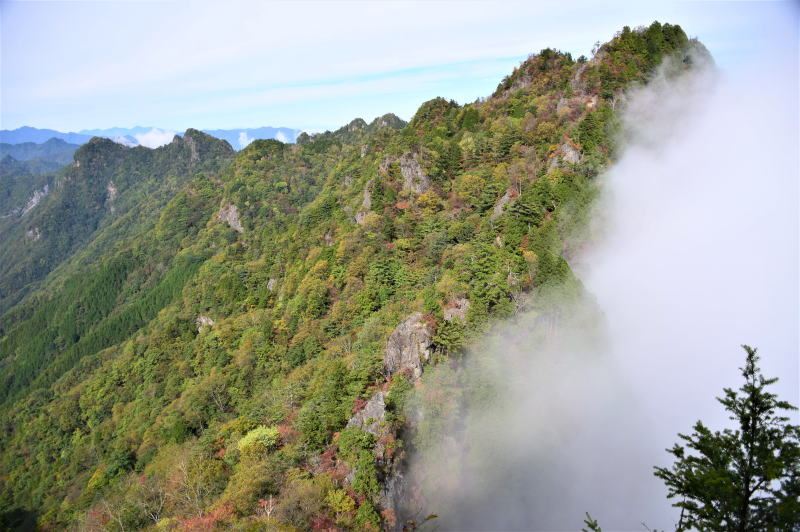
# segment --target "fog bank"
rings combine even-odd
[[[678,518],[652,468],[673,462],[665,450],[699,418],[715,430],[728,425],[727,416],[715,399],[725,386],[738,387],[743,342],[759,348],[765,375],[781,377],[773,391],[798,404],[798,140],[798,97],[796,51],[774,47],[750,68],[716,75],[708,70],[669,81],[661,79],[631,94],[624,107],[622,152],[618,161],[601,177],[602,197],[596,207],[593,246],[573,267],[588,291],[581,301],[561,304],[553,314],[532,310],[501,326],[492,337],[469,354],[459,377],[446,367],[426,373],[425,387],[461,377],[465,384],[466,410],[451,420],[448,436],[432,449],[412,458],[411,476],[423,487],[425,510],[439,514],[438,527],[447,530],[578,530],[586,510],[599,520],[605,531],[672,527]]]

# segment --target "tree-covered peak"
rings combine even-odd
[[[353,120],[345,127],[347,132],[352,132],[360,130],[366,128],[367,124],[365,120],[359,117]]]
[[[74,153],[74,166],[81,168],[95,168],[111,164],[121,156],[121,154],[131,149],[104,137],[94,137],[86,143],[80,146]]]
[[[408,124],[393,113],[387,113],[376,118],[370,123],[370,127],[376,129],[380,128],[384,128],[401,129]]]
[[[457,102],[440,97],[422,103],[409,124],[412,129],[417,130],[434,127],[446,118],[450,112],[459,108]]]

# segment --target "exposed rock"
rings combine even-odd
[[[412,191],[420,194],[425,192],[429,189],[431,185],[429,177],[425,175],[415,156],[410,153],[405,153],[399,160],[400,166],[400,170],[404,180],[403,185],[403,189]]]
[[[369,180],[366,185],[364,190],[362,204],[362,208],[369,210],[371,207],[371,196],[370,189],[374,180]]]
[[[363,409],[355,413],[347,423],[347,427],[357,427],[376,436],[380,436],[379,431],[381,424],[385,419],[385,394],[382,392],[377,392],[365,405]]]
[[[33,194],[29,199],[25,206],[21,211],[20,216],[24,215],[38,205],[44,197],[46,197],[49,191],[49,187],[46,183],[43,188],[39,190],[35,190]]]
[[[510,87],[503,92],[503,95],[506,95],[515,92],[520,89],[526,89],[530,87],[533,80],[532,76],[526,72],[520,76],[514,81]]]
[[[198,333],[205,327],[210,327],[214,325],[214,320],[207,316],[201,315],[196,318],[196,324]]]
[[[325,232],[323,236],[323,240],[327,246],[331,246],[334,242],[333,238],[333,234],[331,230],[329,230]]]
[[[564,142],[552,156],[548,165],[549,170],[559,167],[563,161],[563,163],[570,163],[574,164],[580,162],[581,158],[581,155],[579,150],[569,142]]]
[[[347,427],[355,427],[372,434],[377,438],[373,452],[377,459],[381,490],[378,495],[378,509],[391,510],[394,515],[399,515],[403,507],[404,497],[406,490],[406,482],[402,472],[402,458],[392,454],[387,455],[387,450],[385,446],[385,439],[394,436],[392,428],[384,422],[386,417],[385,392],[378,391],[367,401],[363,408],[354,414],[347,423]],[[345,477],[346,483],[353,485],[357,470],[353,467]]]
[[[575,73],[571,81],[571,87],[574,92],[582,93],[585,89],[585,84],[582,78],[583,74],[587,67],[589,63],[584,63],[577,68]]]
[[[274,291],[276,284],[276,279],[274,278],[270,278],[268,281],[267,285],[267,289],[271,291]]]
[[[413,379],[419,378],[422,373],[422,366],[430,359],[434,329],[425,321],[422,313],[417,312],[408,317],[394,330],[389,339],[385,350],[383,364],[384,374],[388,376],[403,370],[409,370]]]
[[[373,211],[369,210],[359,210],[355,215],[355,222],[359,225],[363,225],[368,215],[373,214]]]
[[[387,471],[382,480],[378,503],[379,507],[385,510],[390,510],[397,520],[394,530],[403,530],[403,524],[404,504],[407,500],[406,492],[407,490],[407,483],[398,464],[393,463],[393,466]]]
[[[456,299],[447,306],[444,311],[444,319],[448,321],[452,321],[456,319],[460,321],[465,321],[467,312],[470,304],[468,299],[462,297]]]
[[[217,215],[217,220],[226,222],[231,228],[242,234],[244,230],[240,220],[237,206],[233,204],[226,204],[224,201]]]
[[[34,241],[38,241],[41,237],[41,232],[39,228],[35,227],[30,229],[25,233],[26,240],[27,239]]]
[[[569,143],[565,143],[561,145],[561,151],[562,157],[565,162],[572,163],[574,164],[579,162],[581,158],[579,150]]]
[[[510,190],[506,190],[505,194],[499,199],[493,208],[493,211],[490,217],[491,220],[495,220],[503,214],[504,208],[512,199],[511,192]]]
[[[365,157],[368,152],[368,145],[365,144],[361,146],[360,152],[360,156],[361,158]]]
[[[113,203],[117,196],[118,191],[113,182],[114,181],[109,181],[107,188],[106,204],[111,212],[115,212],[115,208]]]
[[[197,149],[197,144],[194,138],[188,134],[184,134],[183,141],[188,148],[189,146],[190,152],[190,161],[195,162],[199,160],[199,155]]]
[[[370,210],[371,206],[371,195],[370,190],[373,180],[369,180],[366,185],[363,194],[363,199],[361,204],[361,208],[357,211],[354,218],[356,223],[360,225],[363,225],[368,215],[372,214],[374,211]]]
[[[348,175],[347,175],[343,177],[343,184],[348,187],[352,185],[353,181],[353,180],[352,176]]]

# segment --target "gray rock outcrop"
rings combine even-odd
[[[386,411],[385,401],[385,392],[377,392],[368,400],[363,409],[355,413],[347,423],[347,427],[355,427],[379,437],[381,435],[379,430],[381,425],[385,419]]]
[[[197,331],[199,332],[206,327],[210,327],[214,325],[214,320],[207,316],[201,315],[196,318],[195,322],[197,327]]]
[[[504,194],[497,202],[494,206],[492,214],[490,215],[490,219],[494,220],[498,218],[503,214],[505,206],[512,200],[511,191],[507,190]]]
[[[242,234],[244,230],[240,220],[237,206],[233,204],[229,204],[223,203],[218,213],[217,218],[220,221],[224,221],[232,228]]]
[[[468,299],[462,297],[454,300],[444,311],[444,319],[448,321],[458,320],[463,322],[466,318],[466,315],[470,304]]]
[[[32,195],[27,202],[20,212],[20,216],[24,216],[26,214],[38,205],[47,195],[49,191],[49,187],[46,183],[43,188],[39,190],[35,190]]]
[[[402,370],[409,370],[412,379],[418,379],[422,373],[423,365],[430,359],[434,329],[425,321],[422,313],[417,312],[408,317],[393,331],[389,339],[385,350],[383,364],[384,373],[387,377]]]
[[[410,153],[405,153],[399,160],[401,174],[403,178],[403,189],[415,192],[419,194],[426,192],[431,186],[429,177],[425,175],[415,156]]]
[[[548,165],[548,169],[553,169],[560,166],[562,162],[574,164],[579,163],[581,159],[581,155],[579,150],[569,142],[564,142],[559,148],[557,152],[553,155]]]

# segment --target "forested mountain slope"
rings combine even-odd
[[[94,138],[76,151],[71,165],[35,187],[26,186],[28,194],[15,193],[16,203],[5,203],[0,222],[0,311],[6,310],[28,292],[36,281],[41,280],[63,261],[96,237],[95,232],[111,224],[117,224],[115,239],[131,236],[119,227],[132,223],[131,219],[145,214],[157,217],[158,212],[183,184],[197,173],[208,172],[215,173],[223,163],[234,156],[228,143],[190,129],[183,138],[178,137],[170,144],[155,150],[139,147],[130,149],[103,138]],[[34,182],[17,176],[15,182]]]
[[[191,150],[177,140],[159,152],[130,150],[96,139],[76,152],[76,165],[58,177],[68,183],[85,180],[80,196],[92,206],[83,223],[96,227],[109,216],[108,182],[120,190],[142,180],[137,157],[175,164],[127,200],[125,212],[133,213],[142,201],[154,213],[163,178],[179,191],[151,222],[139,218],[114,233],[100,232],[72,261],[55,271],[48,285],[2,315],[0,349],[4,387],[0,449],[1,507],[7,522],[36,518],[41,526],[95,530],[165,529],[394,530],[402,516],[404,456],[426,439],[427,425],[409,426],[404,404],[410,389],[425,387],[424,365],[458,361],[461,349],[497,318],[510,315],[526,304],[525,294],[540,286],[580,289],[566,259],[574,252],[565,238],[583,224],[596,191],[595,178],[613,154],[615,107],[628,86],[646,81],[666,56],[676,70],[691,66],[690,50],[704,50],[677,26],[654,24],[645,30],[624,30],[588,60],[546,48],[520,65],[487,100],[463,106],[439,97],[423,104],[408,125],[390,114],[368,124],[359,118],[336,132],[299,137],[296,146],[270,140],[253,142],[229,163],[195,170]],[[49,227],[44,213],[8,231]],[[13,255],[33,265],[41,251],[14,250]],[[5,264],[2,279],[16,279],[12,267]]]

